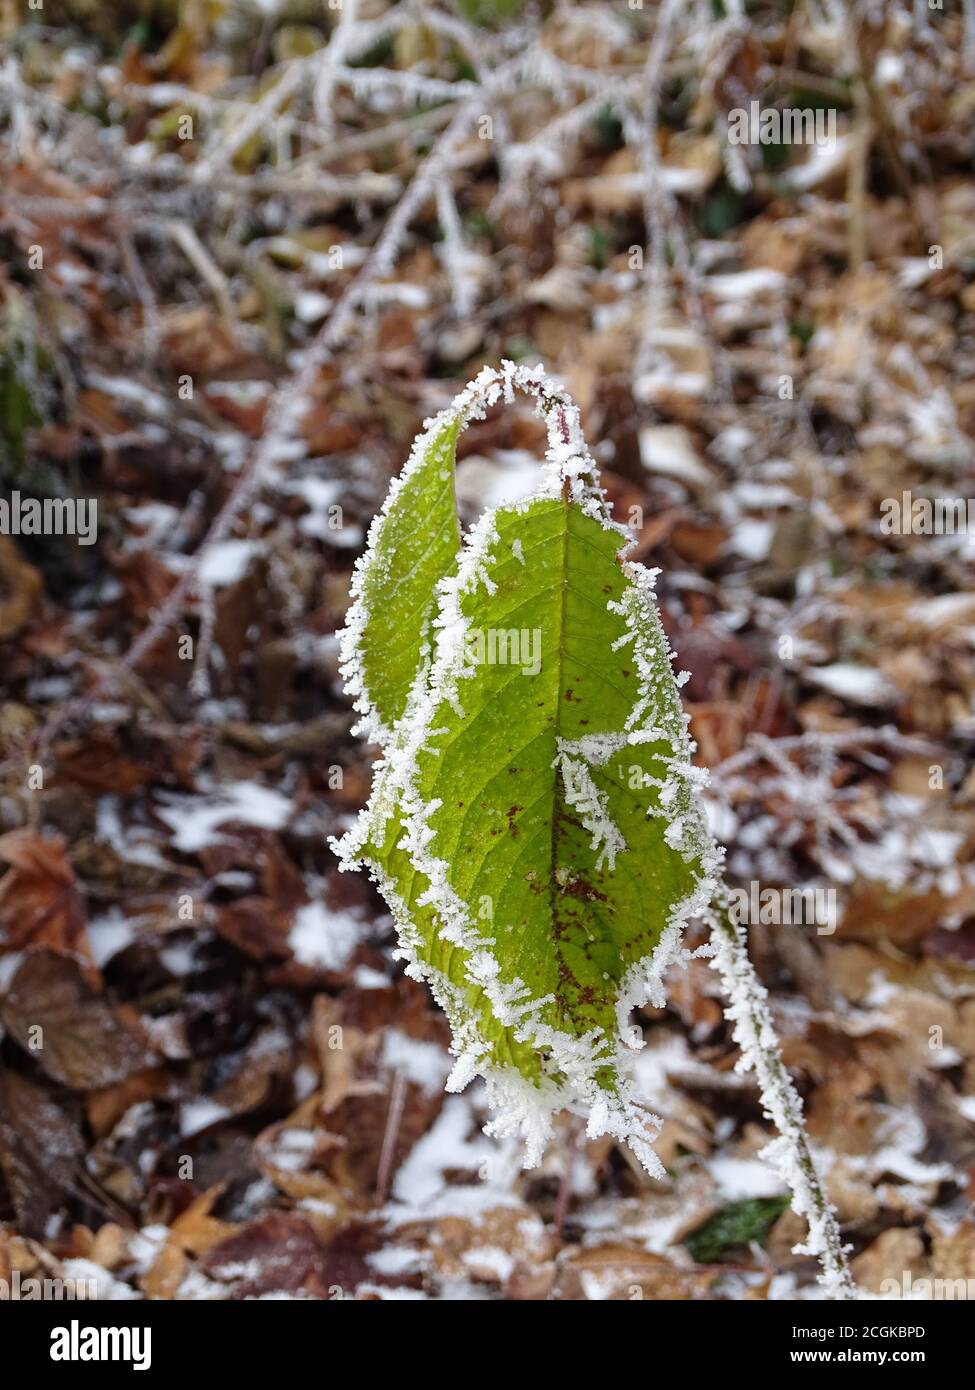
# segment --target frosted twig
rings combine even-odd
[[[216,627],[216,596],[212,586],[202,583],[198,585],[199,632],[192,675],[190,681],[190,692],[197,698],[206,698],[211,692],[209,669]]]
[[[95,195],[75,199],[52,196],[21,195],[5,193],[3,199],[5,205],[16,209],[33,218],[39,217],[72,221],[77,219],[94,220],[104,216],[112,210],[109,200]]]
[[[316,117],[325,133],[331,135],[333,128],[332,95],[337,78],[338,67],[352,47],[359,31],[358,10],[359,0],[344,0],[339,23],[331,35],[328,45],[321,55],[316,55],[317,72],[314,85],[313,104]]]
[[[663,65],[671,43],[673,27],[681,0],[663,0],[643,73],[643,120],[637,141],[643,185],[643,206],[647,245],[645,266],[646,298],[644,328],[638,349],[634,375],[639,379],[649,370],[653,357],[652,328],[656,321],[663,288],[666,282],[665,229],[666,214],[662,204],[668,195],[662,184],[657,140],[659,89]]]
[[[458,99],[432,108],[411,114],[369,130],[350,135],[331,141],[321,148],[307,152],[294,161],[291,167],[293,173],[346,159],[351,156],[394,145],[401,140],[411,139],[448,124],[453,115]]]
[[[128,232],[123,232],[120,237],[120,247],[123,261],[128,276],[142,309],[142,334],[144,349],[148,357],[154,357],[159,347],[161,327],[158,306],[154,293],[146,275],[133,238]]]
[[[962,66],[965,73],[975,73],[975,0],[962,0],[963,21]]]
[[[336,302],[312,344],[302,354],[297,372],[277,393],[268,412],[264,434],[257,445],[249,465],[241,473],[203,541],[159,608],[122,658],[117,669],[130,670],[136,667],[164,633],[178,618],[196,582],[196,576],[206,555],[228,536],[290,446],[320,371],[347,337],[374,282],[392,268],[409,224],[453,165],[459,145],[478,111],[476,98],[461,107],[411,181],[386,223],[371,253]],[[47,751],[57,734],[72,719],[85,714],[104,685],[104,674],[98,674],[86,694],[64,705],[39,735],[39,747]]]
[[[742,1051],[737,1070],[755,1072],[766,1114],[778,1131],[778,1136],[762,1152],[792,1189],[792,1209],[807,1220],[809,1230],[806,1244],[795,1248],[795,1253],[815,1255],[823,1266],[820,1281],[830,1297],[842,1299],[856,1298],[858,1292],[851,1274],[837,1218],[816,1167],[804,1122],[802,1101],[785,1066],[768,1005],[768,995],[749,958],[744,930],[731,916],[726,888],[721,885],[707,914],[714,951],[712,965],[720,974],[728,1001],[727,1016],[734,1022],[734,1037]]]
[[[437,181],[436,194],[438,218],[443,236],[441,256],[450,283],[453,308],[457,317],[462,318],[469,314],[474,305],[475,295],[475,285],[472,270],[472,254],[465,245],[459,216],[449,180],[445,177]]]
[[[32,160],[35,143],[35,132],[31,117],[31,109],[29,101],[14,99],[9,104],[11,123],[11,152],[15,161]],[[4,64],[2,71],[2,85],[6,85],[10,91],[17,90],[18,97],[23,93],[29,90],[21,80],[19,62],[11,55]]]
[[[836,752],[877,744],[888,746],[904,752],[925,755],[937,753],[939,749],[928,740],[905,734],[892,725],[872,729],[858,729],[830,732],[811,731],[804,734],[771,739],[763,735],[751,735],[746,746],[711,769],[711,785],[719,784],[752,763],[763,760],[777,761],[778,757],[796,752],[812,752],[828,748]]]
[[[249,111],[248,115],[220,140],[210,152],[194,166],[194,176],[198,182],[207,182],[216,170],[229,164],[240,149],[254,136],[269,126],[287,100],[298,91],[308,74],[311,59],[295,59],[287,66],[279,79]]]
[[[355,87],[357,93],[370,93],[374,92],[395,93],[403,100],[424,101],[438,101],[462,99],[479,91],[479,84],[468,80],[451,81],[427,76],[411,70],[395,71],[380,69],[358,69],[337,65],[330,74],[334,84],[346,82]]]
[[[237,316],[226,278],[192,227],[183,222],[171,221],[165,225],[167,232],[211,290],[224,318],[233,325],[237,322]]]

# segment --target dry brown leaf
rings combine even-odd
[[[21,557],[13,541],[6,536],[0,536],[0,641],[9,641],[20,633],[29,621],[42,593],[43,583],[40,573]]]
[[[109,1086],[148,1066],[153,1059],[131,1020],[90,987],[75,961],[45,950],[27,953],[0,1002],[0,1021],[50,1077],[73,1089],[84,1091]]]
[[[660,1256],[624,1246],[609,1243],[577,1253],[560,1265],[553,1297],[558,1300],[589,1301],[637,1301],[645,1299],[684,1301],[708,1300],[714,1296],[711,1289],[723,1272],[715,1269],[688,1269],[677,1266]]]
[[[881,1293],[883,1281],[892,1279],[901,1285],[905,1272],[914,1277],[924,1277],[927,1272],[927,1259],[920,1233],[913,1229],[893,1228],[881,1233],[852,1263],[852,1271],[857,1282],[872,1292]]]
[[[76,955],[89,962],[91,958],[83,901],[65,851],[64,841],[57,837],[38,835],[29,829],[10,831],[0,838],[0,860],[11,866],[0,880],[0,948],[48,947],[52,950]]]
[[[46,1090],[9,1069],[0,1071],[0,1165],[22,1230],[41,1233],[49,1214],[61,1205],[67,1193],[75,1189],[85,1147],[79,1124]]]

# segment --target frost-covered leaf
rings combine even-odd
[[[698,808],[684,720],[648,572],[621,561],[621,533],[608,520],[571,404],[542,396],[550,426],[549,466],[536,496],[516,506],[486,513],[467,539],[456,570],[438,584],[432,660],[420,669],[377,774],[371,805],[341,847],[346,863],[368,862],[394,911],[411,972],[429,981],[452,1023],[458,1060],[449,1085],[457,1089],[477,1073],[485,1076],[497,1114],[494,1132],[520,1131],[537,1157],[556,1111],[566,1107],[588,1115],[591,1133],[609,1132],[629,1141],[648,1167],[659,1168],[648,1144],[647,1118],[630,1089],[622,1063],[632,1042],[628,1010],[659,993],[660,972],[679,952],[680,926],[707,900],[712,851]],[[538,388],[509,368],[506,382]]]
[[[357,707],[366,715],[370,732],[381,742],[403,713],[418,667],[433,608],[436,583],[454,568],[460,541],[454,487],[456,442],[461,426],[460,417],[448,416],[419,438],[401,476],[395,480],[384,507],[371,528],[366,552],[368,563],[359,567],[353,584],[353,604],[345,634],[343,652],[349,692],[358,695]]]
[[[363,719],[358,729],[383,745],[390,741],[395,723],[404,716],[410,693],[428,652],[431,620],[435,614],[438,581],[455,572],[460,540],[455,488],[456,441],[466,425],[502,396],[510,400],[516,385],[537,397],[538,412],[548,417],[552,447],[547,482],[561,487],[563,465],[572,460],[576,466],[575,496],[595,506],[591,483],[596,468],[579,440],[569,440],[569,418],[575,419],[575,406],[539,373],[507,363],[502,374],[486,368],[417,438],[402,473],[394,479],[383,507],[370,527],[365,553],[357,565],[352,584],[352,601],[342,639],[342,673]]]

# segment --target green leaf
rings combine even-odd
[[[440,415],[426,423],[401,474],[392,483],[383,508],[371,525],[365,550],[352,579],[352,602],[342,636],[342,674],[363,718],[359,731],[384,745],[390,741],[395,723],[402,716],[427,648],[429,624],[436,611],[436,585],[455,569],[460,540],[455,493],[455,461],[457,438],[470,421],[514,387],[497,372],[487,368]],[[537,396],[540,414],[573,412],[571,401],[525,368],[517,372],[522,388]]]
[[[339,849],[346,865],[368,863],[392,908],[411,973],[429,981],[451,1022],[458,1062],[448,1086],[457,1090],[476,1073],[485,1077],[496,1114],[493,1133],[520,1132],[537,1160],[555,1113],[565,1107],[588,1116],[591,1135],[607,1132],[627,1141],[651,1170],[661,1171],[649,1143],[651,1118],[640,1107],[626,1073],[630,1008],[660,995],[661,971],[680,954],[680,927],[708,899],[713,853],[697,803],[685,723],[667,645],[653,604],[651,575],[621,560],[621,532],[609,521],[571,402],[539,384],[539,375],[506,363],[504,381],[538,393],[550,430],[549,466],[533,499],[484,516],[468,538],[455,569],[439,579],[431,658],[410,638],[418,659],[408,695],[377,770],[371,803]],[[409,509],[418,465],[397,490],[394,506]],[[369,640],[374,618],[367,602],[357,617],[358,640]],[[376,528],[376,560],[366,564],[360,589],[369,593],[369,569],[382,553],[383,531]],[[465,421],[476,407],[477,391],[454,404]],[[375,585],[391,583],[383,559]]]
[[[403,475],[393,483],[384,508],[371,527],[366,550],[367,564],[359,565],[353,583],[353,602],[343,639],[343,668],[349,693],[357,695],[357,707],[366,717],[365,727],[378,742],[387,742],[393,725],[402,716],[417,671],[434,608],[436,583],[454,567],[460,542],[454,486],[456,441],[461,427],[460,416],[447,416],[418,440]]]

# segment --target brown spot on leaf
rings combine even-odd
[[[580,876],[573,876],[565,884],[562,890],[565,894],[588,901],[606,901],[606,895],[598,890]]]

